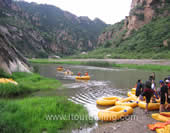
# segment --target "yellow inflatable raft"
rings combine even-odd
[[[96,104],[104,106],[115,105],[116,101],[120,100],[122,98],[116,97],[103,97],[105,98],[101,98],[96,101]]]
[[[170,120],[170,112],[163,112],[159,114],[159,113],[152,114],[152,118],[159,121],[165,122],[169,120]]]
[[[75,78],[79,80],[90,80],[90,76],[76,76]]]
[[[0,83],[11,83],[17,85],[18,85],[18,83],[12,79],[2,78],[0,78]]]
[[[110,108],[109,108],[105,110],[99,111],[98,114],[99,119],[105,121],[112,121],[121,119],[121,118],[129,115],[133,113],[133,108],[132,108],[128,106],[115,106]]]
[[[63,71],[65,69],[63,67],[59,67],[58,66],[57,71]]]
[[[132,92],[136,92],[136,88],[132,88],[131,91]]]
[[[137,100],[132,97],[127,97],[129,98],[126,98],[116,102],[116,105],[129,106],[133,108],[137,106],[138,104],[138,102],[136,101]]]
[[[170,124],[168,125],[167,125],[163,128],[157,128],[156,131],[158,133],[170,133]]]
[[[133,96],[131,97],[136,97],[136,88],[132,88],[131,91],[130,90],[127,94],[128,97]]]
[[[148,106],[148,110],[158,110],[160,106],[160,103],[158,102],[156,103],[149,103]],[[144,101],[139,101],[138,106],[141,108],[145,109],[146,107],[146,102]]]
[[[135,94],[136,93],[130,92],[128,92],[127,95],[129,97],[136,97],[137,98]]]

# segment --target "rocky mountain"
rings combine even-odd
[[[0,0],[4,2],[3,3],[0,9],[0,28],[1,30],[13,44],[16,48],[18,50],[24,55],[29,58],[38,57],[40,58],[47,57],[50,55],[57,55],[61,56],[74,54],[74,53],[78,52],[91,50],[96,47],[97,41],[98,36],[107,25],[99,19],[91,20],[87,17],[78,17],[66,11],[64,11],[54,6],[49,5],[32,3],[22,2],[14,1],[16,2],[11,2],[11,0]]]
[[[116,53],[135,53],[133,52],[142,53],[140,52],[149,53],[147,52],[157,53],[170,50],[169,44],[170,40],[170,33],[169,35],[170,29],[170,0],[132,0],[131,9],[129,15],[123,20],[122,21],[108,27],[106,27],[102,34],[99,36],[98,41],[98,46],[101,47],[101,46],[106,48],[111,47],[113,52]],[[153,57],[156,58],[158,57]]]
[[[24,71],[29,72],[29,66],[26,59],[25,58],[15,47],[13,42],[9,40],[9,37],[11,34],[7,28],[1,25],[0,26],[0,69],[3,69],[5,72],[10,73],[14,71]],[[6,10],[11,10],[12,6],[12,1],[10,0],[0,0],[0,17],[9,16],[10,16],[10,14],[6,14],[4,10],[3,11],[4,7]]]
[[[5,72],[10,73],[14,71],[24,71],[29,72],[29,66],[26,60],[22,54],[14,47],[13,46],[9,40],[8,40],[6,36],[1,33],[0,34],[0,69],[3,69]]]

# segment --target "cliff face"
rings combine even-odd
[[[107,25],[99,19],[91,20],[87,17],[78,17],[66,11],[64,11],[54,6],[33,3],[21,2],[15,2],[11,4],[4,4],[8,2],[6,2],[2,5],[6,5],[6,7],[0,8],[0,28],[7,37],[20,52],[27,57],[32,58],[37,57],[42,58],[46,57],[46,58],[50,55],[57,55],[61,56],[73,54],[78,51],[86,51],[94,49],[96,47],[97,41],[98,36],[101,32]],[[7,5],[11,5],[11,10],[7,10]]]
[[[0,0],[0,8],[5,7],[6,8],[10,8],[12,4],[12,0]]]
[[[29,66],[25,58],[21,54],[14,46],[12,42],[8,39],[8,35],[9,37],[11,33],[9,32],[7,28],[0,25],[0,69],[3,69],[5,72],[10,73],[16,71],[24,71],[29,72]],[[0,8],[2,8],[11,9],[12,5],[12,1],[10,0],[0,0]],[[2,16],[2,13],[1,14]]]
[[[132,0],[131,8],[130,13],[128,17],[126,17],[125,22],[125,26],[127,29],[128,30],[126,34],[126,38],[131,32],[131,31],[136,30],[140,28],[144,25],[149,23],[153,18],[158,16],[160,15],[162,16],[166,14],[162,13],[160,14],[156,12],[158,11],[156,10],[163,8],[164,8],[165,4],[165,0]]]
[[[0,34],[0,68],[4,70],[5,72],[10,73],[16,71],[20,71],[29,72],[29,67],[27,62],[25,58],[20,54],[21,53],[14,48],[16,47],[13,47],[11,43],[7,38],[6,36],[1,33]]]
[[[98,39],[98,45],[101,44],[105,43],[108,40],[114,40],[115,37],[116,39],[115,35],[118,36],[123,34],[125,35],[121,38],[124,39],[130,36],[131,32],[132,32],[135,30],[137,30],[144,26],[146,24],[150,23],[154,18],[161,17],[169,16],[170,8],[169,10],[169,5],[170,1],[168,0],[132,0],[131,7],[129,15],[125,18],[124,23],[121,28],[121,29],[115,32],[111,32],[111,31],[115,31],[115,29],[114,25],[113,25],[111,30],[107,30],[100,35]],[[125,32],[127,33],[122,33]]]

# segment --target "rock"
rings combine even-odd
[[[112,55],[109,54],[105,56],[109,57]]]
[[[83,55],[87,55],[89,53],[85,52],[80,53]]]
[[[165,40],[163,42],[164,47],[168,47],[170,45],[168,43],[169,39]]]
[[[11,35],[10,34],[7,28],[3,26],[0,26],[0,32],[7,35]]]
[[[12,4],[12,0],[0,0],[0,7],[4,7],[2,8],[6,7],[4,8],[10,8]]]
[[[162,13],[157,13],[156,9],[157,10],[161,9],[159,8],[164,8],[165,4],[166,1],[164,0],[132,0],[130,12],[129,16],[126,16],[123,26],[119,30],[115,31],[116,28],[112,28],[115,27],[120,27],[115,24],[114,25],[114,26],[109,29],[107,29],[107,32],[103,32],[98,38],[98,45],[104,44],[109,40],[116,40],[116,38],[120,36],[125,29],[127,31],[125,35],[121,38],[124,39],[125,39],[133,32],[131,31],[137,30],[142,27],[146,24],[150,23],[154,17],[159,16],[165,16],[170,15],[169,13],[170,12],[166,10]]]
[[[1,43],[0,48],[0,69],[2,69],[6,72],[10,74],[13,72],[17,71],[26,72],[30,72],[29,67],[29,65],[27,61],[24,57],[25,56],[22,56],[20,52],[17,51],[6,37],[6,36],[1,33],[0,34],[0,45]]]

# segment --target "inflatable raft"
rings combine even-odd
[[[132,88],[131,91],[130,90],[127,94],[128,97],[133,96],[131,97],[136,97],[136,88]]]
[[[159,121],[165,122],[169,120],[170,120],[170,112],[163,112],[159,114],[159,113],[152,114],[152,118]]]
[[[96,104],[104,106],[115,105],[116,101],[118,101],[122,98],[116,97],[103,97],[105,98],[101,98],[96,101]]]
[[[156,102],[158,103],[149,103],[148,106],[148,110],[159,110],[160,104],[160,102]],[[145,109],[146,107],[146,102],[144,101],[139,101],[138,106],[141,108]]]
[[[90,80],[90,76],[76,76],[75,78],[79,80]]]
[[[0,83],[11,83],[17,85],[18,85],[18,83],[12,79],[2,78],[0,78]]]
[[[59,67],[58,66],[57,71],[63,71],[65,69],[63,67]]]
[[[112,121],[121,119],[121,118],[129,115],[133,113],[133,108],[132,108],[128,106],[115,106],[110,108],[109,108],[105,110],[99,111],[98,114],[98,118],[103,121]]]
[[[138,101],[137,103],[136,98],[131,97],[127,97],[129,98],[126,98],[116,102],[116,105],[129,106],[133,108],[137,106],[138,105]]]
[[[73,72],[69,71],[64,72],[65,75],[73,75]]]

